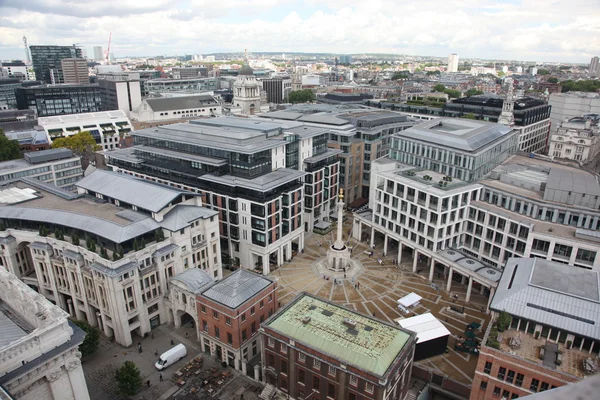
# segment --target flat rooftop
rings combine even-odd
[[[39,117],[38,120],[39,125],[43,126],[56,125],[69,125],[78,124],[76,125],[89,124],[102,123],[106,122],[129,121],[127,116],[123,110],[114,110],[110,111],[63,115],[57,116]]]
[[[436,118],[436,119],[424,122],[402,131],[395,133],[395,135],[409,139],[426,142],[443,147],[448,147],[463,151],[474,152],[480,150],[494,142],[504,138],[513,132],[513,129],[500,124],[473,120],[454,118]]]
[[[355,312],[305,293],[302,293],[266,322],[266,326],[274,331],[338,360],[343,364],[352,366],[378,376],[383,376],[405,346],[416,339],[415,334],[401,328]]]

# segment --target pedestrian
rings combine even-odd
[[[241,393],[240,400],[244,400],[244,395],[242,394]]]
[[[348,278],[347,277],[345,271],[344,274],[344,279]]]
[[[161,372],[159,375],[159,381],[162,382],[163,381],[163,377]]]
[[[139,353],[142,353],[142,347],[141,343],[138,343],[138,349]]]
[[[173,347],[174,343],[174,340],[172,339],[171,338],[170,343]]]
[[[188,337],[189,339],[189,333],[186,331],[185,335],[187,339]]]
[[[154,335],[152,331],[151,334],[151,339],[154,339]]]
[[[146,382],[148,387],[150,387],[150,380],[146,380],[148,381]]]
[[[158,352],[156,349],[154,353],[156,358],[157,356],[158,358]]]

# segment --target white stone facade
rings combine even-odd
[[[112,111],[44,117],[40,117],[38,120],[39,125],[43,127],[47,134],[50,143],[57,138],[70,136],[83,131],[89,131],[103,150],[112,150],[119,147],[119,141],[121,137],[127,135],[132,129],[131,123],[124,111],[118,110]]]
[[[557,158],[568,159],[580,162],[584,164],[594,159],[600,151],[600,141],[599,132],[597,124],[592,124],[592,121],[581,118],[573,118],[566,121],[562,121],[558,127],[556,132],[550,137],[548,154],[553,157]]]
[[[123,257],[115,260],[114,250],[110,250],[107,257],[86,248],[86,241],[83,237],[80,244],[75,245],[67,227],[63,238],[57,238],[55,233],[41,236],[39,231],[15,227],[20,222],[13,222],[11,227],[6,220],[0,235],[0,267],[8,270],[26,283],[37,288],[42,295],[79,320],[86,320],[90,325],[99,327],[104,334],[124,346],[131,346],[134,334],[142,337],[159,324],[173,321],[173,311],[165,301],[165,295],[169,294],[169,279],[189,268],[200,268],[215,280],[222,278],[218,215],[210,210],[202,211],[201,216],[189,217],[188,210],[201,209],[198,197],[188,196],[187,200],[166,207],[145,220],[144,224],[157,224],[165,237],[158,237],[138,250],[127,250]],[[134,220],[144,217],[114,205],[115,199],[96,193],[96,198],[107,203],[94,205],[100,209],[112,209],[120,215],[126,210]],[[93,227],[89,227],[90,232],[84,232],[87,237],[97,237]],[[173,219],[171,212],[178,212],[184,207],[183,213]],[[81,203],[72,207],[81,212]],[[40,220],[37,225],[48,223]],[[138,244],[143,241],[141,233]],[[51,225],[50,232],[55,232]]]
[[[60,399],[69,400],[89,400],[89,395],[80,360],[81,354],[76,350],[85,337],[81,330],[70,325],[67,318],[68,314],[49,302],[4,268],[0,268],[0,295],[3,303],[2,312],[9,308],[11,313],[9,319],[18,318],[20,327],[19,338],[0,349],[0,382],[15,398],[26,400]]]
[[[530,124],[531,125],[521,126],[514,125],[511,127],[519,132],[519,150],[524,152],[540,154],[545,154],[551,127],[550,119],[546,119],[541,121]]]

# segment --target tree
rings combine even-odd
[[[554,77],[551,77],[547,79],[547,82],[554,84],[559,83],[558,78]]]
[[[405,79],[409,79],[410,75],[409,73],[404,71],[405,72],[400,72],[396,73],[392,76],[391,80]]]
[[[571,91],[594,92],[598,91],[600,88],[600,80],[583,80],[577,81],[568,80],[560,82],[562,89],[563,93]]]
[[[115,378],[117,380],[119,392],[124,395],[129,396],[133,396],[138,393],[141,388],[142,380],[139,369],[137,367],[132,361],[125,361],[123,365],[117,370]]]
[[[79,246],[80,240],[79,236],[77,234],[73,234],[71,240],[72,238],[72,242],[75,246]]]
[[[94,327],[90,325],[85,321],[79,320],[74,320],[73,323],[83,330],[86,334],[84,341],[79,345],[79,351],[81,351],[83,357],[94,353],[98,349],[99,345],[99,340],[100,336],[98,328]]]
[[[314,92],[310,89],[302,89],[304,90],[299,90],[290,92],[289,95],[289,101],[294,104],[297,103],[304,103],[308,102],[313,101],[316,99]]]
[[[549,75],[550,73],[551,72],[547,69],[543,69],[541,68],[539,69],[538,69],[537,73],[540,75]]]
[[[82,159],[82,168],[86,169],[92,156],[93,152],[100,150],[101,148],[96,142],[90,132],[83,131],[74,135],[53,139],[52,148],[67,148],[71,150]]]
[[[457,90],[447,89],[443,92],[447,94],[448,94],[449,97],[454,98],[459,98],[461,93]]]
[[[472,120],[476,119],[475,115],[472,113],[468,113],[463,115],[462,114],[461,118],[468,119],[474,119]]]
[[[444,92],[446,89],[447,88],[443,85],[441,84],[437,84],[433,87],[433,91],[438,92]]]
[[[4,131],[0,127],[0,161],[5,161],[17,159],[22,158],[18,141],[16,140],[10,140],[4,135]]]
[[[466,96],[468,97],[472,96],[484,94],[482,93],[484,92],[477,89],[473,88],[468,90],[465,93]]]
[[[498,330],[501,332],[507,329],[509,326],[511,322],[511,318],[509,314],[507,312],[503,311],[499,314],[497,321]]]
[[[52,144],[52,148],[67,148],[80,155],[87,152],[91,152],[99,150],[100,146],[96,142],[90,132],[86,131],[82,131],[74,135],[54,139]]]

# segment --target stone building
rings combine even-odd
[[[39,400],[44,399],[79,400],[89,400],[89,394],[80,360],[81,354],[77,349],[85,337],[85,332],[69,322],[67,313],[51,303],[2,266],[0,272],[0,385],[15,397],[4,397],[0,391],[1,399]],[[5,253],[6,248],[3,243],[1,253]]]
[[[126,175],[101,170],[97,170],[76,183],[77,194],[31,179],[15,181],[0,187],[0,247],[0,267],[7,269],[73,317],[99,327],[104,334],[124,346],[132,345],[135,335],[142,337],[159,324],[167,322],[173,323],[183,315],[164,298],[169,290],[169,279],[191,268],[201,268],[213,279],[221,279],[222,275],[217,212],[202,207],[197,194],[148,182]]]

